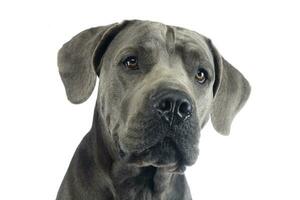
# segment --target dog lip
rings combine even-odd
[[[140,151],[135,151],[127,154],[122,158],[128,161],[127,162],[134,165],[145,166],[152,165],[158,167],[162,167],[171,165],[175,163],[181,162],[181,156],[180,152],[172,138],[165,136],[165,137],[156,143],[149,147]],[[166,156],[169,154],[173,159],[169,163],[164,161],[167,161],[163,159],[159,156]]]
[[[157,166],[153,165],[156,167],[161,168],[165,171],[169,172],[170,173],[180,174],[184,174],[185,170],[186,170],[186,166],[181,162],[178,162],[174,163],[170,165],[162,166],[164,165],[160,166],[159,165]]]
[[[143,152],[148,153],[152,149],[160,146],[160,147],[164,149],[169,147],[172,146],[174,147],[177,152],[179,150],[177,149],[175,141],[169,136],[166,136],[153,145],[147,148],[140,152],[143,153],[145,153]]]

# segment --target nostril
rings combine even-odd
[[[158,118],[167,123],[171,126],[174,123],[178,124],[184,121],[192,116],[193,109],[193,105],[192,105],[188,95],[183,92],[175,90],[164,90],[154,95],[151,100],[152,109]]]
[[[180,116],[181,117],[185,117],[191,114],[192,110],[192,108],[191,104],[187,101],[184,101],[180,103],[178,109],[178,113]]]
[[[165,99],[161,101],[158,105],[157,109],[162,112],[171,111],[172,107],[172,100],[168,99]]]

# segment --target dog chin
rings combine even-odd
[[[162,168],[161,169],[171,173],[177,173],[182,174],[185,170],[185,166],[183,162],[182,163],[182,159],[181,155],[178,150],[175,143],[169,138],[164,138],[164,139],[151,147],[142,151],[138,153],[134,152],[135,153],[129,153],[126,157],[125,155],[128,164],[138,167],[145,167],[150,166],[158,168]]]

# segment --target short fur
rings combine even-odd
[[[88,29],[78,34],[63,46],[58,53],[58,61],[59,71],[69,100],[74,103],[82,103],[92,94],[98,74],[99,78],[98,96],[95,108],[92,128],[79,145],[71,162],[57,195],[57,200],[112,200],[187,200],[192,199],[184,174],[185,166],[194,164],[198,156],[198,145],[201,130],[210,117],[216,130],[223,135],[228,135],[233,118],[246,102],[250,93],[250,85],[241,73],[232,66],[222,57],[209,39],[197,33],[183,28],[165,25],[157,22],[134,20],[126,21],[120,23]],[[155,113],[152,106],[159,93],[180,92],[190,100],[193,110],[191,117],[183,123],[176,122],[172,125],[165,124]],[[140,70],[128,70],[123,65],[124,58],[133,55],[137,56]],[[199,67],[204,68],[209,76],[204,84],[200,84],[194,79]]]

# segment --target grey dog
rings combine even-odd
[[[57,195],[57,200],[186,200],[192,199],[186,179],[184,175],[185,167],[194,164],[198,156],[198,147],[200,131],[210,118],[216,131],[224,135],[228,135],[233,118],[246,102],[250,93],[250,85],[241,73],[232,66],[222,57],[209,39],[195,32],[179,27],[166,25],[156,22],[136,20],[126,20],[120,23],[92,28],[79,33],[63,46],[58,53],[58,61],[59,71],[69,100],[73,103],[79,104],[88,99],[94,89],[97,76],[99,77],[99,86],[92,127],[77,148]]]

